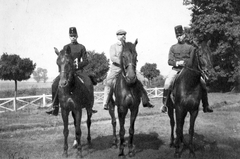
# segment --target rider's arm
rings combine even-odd
[[[174,54],[173,49],[173,45],[170,49],[168,57],[168,64],[171,66],[177,66],[176,63],[177,62],[175,57]]]
[[[112,45],[110,48],[110,59],[114,64],[114,62],[118,64],[120,64],[120,59],[119,54],[116,49],[116,45]]]
[[[86,48],[83,46],[80,52],[80,56],[82,56],[78,58],[78,69],[82,69],[87,65],[88,65],[89,62],[87,57]]]

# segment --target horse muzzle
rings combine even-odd
[[[136,75],[134,76],[126,76],[126,78],[125,78],[127,83],[130,84],[134,84],[135,83],[137,79]]]
[[[59,85],[59,87],[66,87],[68,84],[68,80],[60,80]]]

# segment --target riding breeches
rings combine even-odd
[[[169,72],[169,73],[167,77],[166,78],[164,85],[164,89],[166,90],[169,89],[172,84],[172,82],[173,82],[175,78],[178,73],[178,71],[173,69]]]
[[[119,73],[121,70],[121,68],[114,65],[112,65],[109,72],[108,73],[106,80],[106,85],[110,87],[111,87],[113,83],[116,79],[116,77]]]

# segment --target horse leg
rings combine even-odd
[[[112,100],[112,98],[109,103],[109,113],[111,117],[111,121],[113,130],[113,140],[112,147],[117,148],[117,144],[118,142],[116,132],[116,123],[115,110],[115,106]]]
[[[174,128],[175,124],[174,115],[174,110],[170,105],[168,108],[168,115],[170,119],[171,132],[170,141],[170,147],[174,147]]]
[[[76,120],[74,112],[72,112],[72,116],[74,120],[74,126],[76,129]],[[77,148],[77,143],[76,139],[75,139],[72,146],[74,150],[75,149]]]
[[[190,152],[189,153],[189,157],[195,157],[195,154],[193,144],[194,127],[196,118],[197,118],[198,112],[198,110],[190,113],[190,120],[189,135],[189,148]]]
[[[129,134],[129,140],[128,144],[129,152],[129,156],[132,157],[135,155],[134,152],[133,140],[134,134],[134,126],[136,118],[138,113],[138,109],[131,111],[130,123]]]
[[[183,127],[185,118],[187,114],[187,112],[182,110],[178,110],[180,109],[178,105],[176,108],[176,124],[177,122],[176,130],[176,134],[175,149],[175,155],[173,155],[177,158],[180,158],[181,156],[181,154],[182,150],[181,152],[179,151],[180,147],[180,145],[183,141]]]
[[[68,157],[68,141],[67,141],[69,133],[68,126],[68,119],[69,111],[62,109],[62,110],[61,112],[64,125],[63,133],[64,137],[64,146],[63,150],[64,149],[63,153],[63,157]]]
[[[88,134],[87,138],[88,144],[89,149],[92,145],[91,144],[91,131],[90,133],[91,122],[92,112],[91,111],[87,111],[87,122]]]
[[[126,110],[122,109],[119,108],[119,107],[123,107],[122,106],[118,106],[118,111],[118,115],[120,127],[119,133],[120,139],[119,154],[119,156],[124,156],[124,145],[125,139],[124,141],[125,130],[124,126],[125,122],[125,118],[127,113],[127,107]]]
[[[77,143],[77,158],[82,158],[82,152],[81,137],[82,134],[81,129],[81,123],[82,113],[82,109],[75,111],[75,116],[76,124],[75,131],[75,135]]]

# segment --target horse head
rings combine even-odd
[[[122,40],[122,46],[123,46],[120,58],[120,61],[122,73],[125,79],[128,84],[133,84],[135,83],[137,78],[136,73],[137,57],[136,46],[138,42],[137,38],[134,44],[129,42],[123,42]]]
[[[200,59],[199,57],[201,67],[204,72],[208,74],[207,75],[211,74],[208,72],[212,69],[213,69],[212,59],[212,55],[211,50],[209,46],[210,45],[210,41],[206,43],[204,40],[200,45],[199,48],[200,48],[199,51],[199,55]]]
[[[195,50],[190,56],[190,58],[186,65],[187,65],[187,67],[197,71],[200,70],[204,71],[208,76],[209,69],[210,71],[213,67],[212,62],[211,51],[209,45],[204,41],[200,43]]]
[[[55,52],[58,56],[57,60],[57,64],[59,68],[60,75],[60,79],[59,86],[61,87],[65,87],[72,81],[73,77],[73,72],[74,68],[73,63],[73,59],[71,55],[70,54],[71,52],[70,47],[67,47],[67,48],[60,51],[61,52],[55,51]]]

